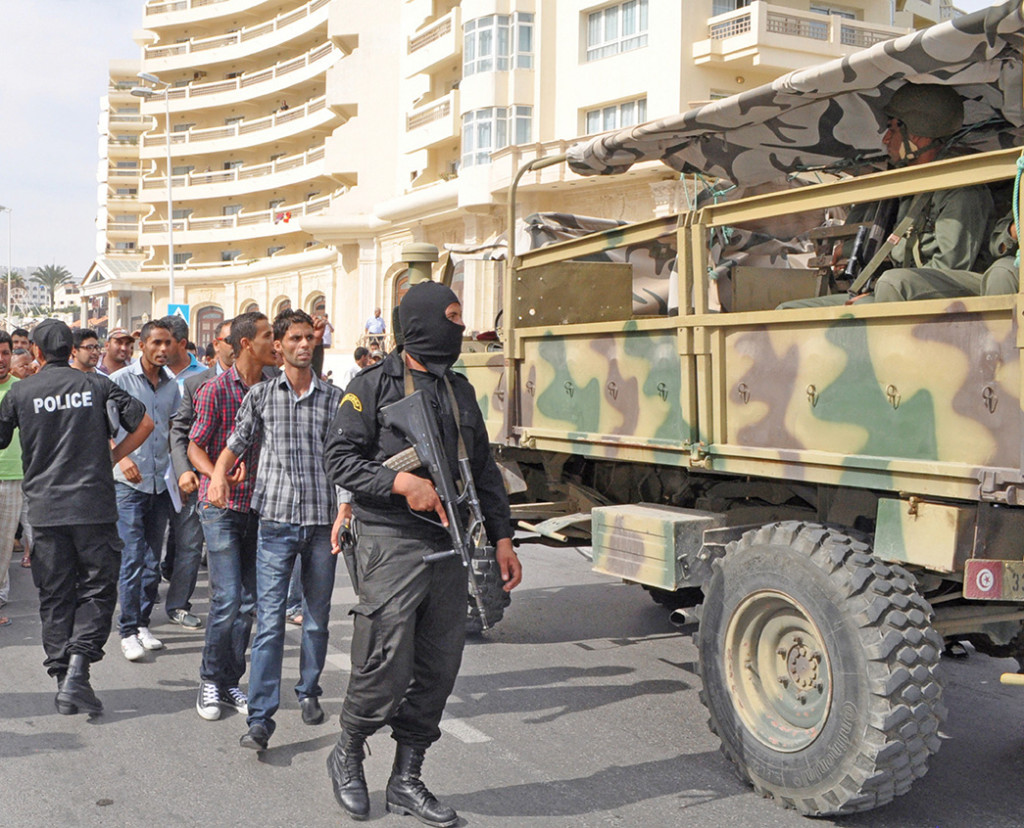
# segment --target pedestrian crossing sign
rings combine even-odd
[[[168,304],[168,315],[181,317],[185,322],[186,324],[190,324],[190,306],[187,304]]]

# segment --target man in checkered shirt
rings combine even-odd
[[[274,321],[274,338],[285,364],[281,375],[250,390],[236,416],[235,427],[215,467],[212,481],[218,492],[227,492],[227,475],[241,456],[260,445],[260,463],[255,478],[252,507],[259,515],[256,573],[257,589],[257,632],[252,646],[248,709],[248,732],[241,737],[241,747],[264,751],[275,728],[274,716],[279,707],[288,587],[295,559],[299,557],[304,599],[299,681],[295,689],[305,724],[321,724],[325,717],[317,699],[322,692],[319,682],[327,654],[329,616],[336,562],[331,543],[332,524],[339,526],[351,515],[347,501],[337,506],[335,489],[328,481],[322,463],[325,439],[342,395],[338,388],[321,380],[311,368],[316,338],[312,318],[302,310],[283,310]],[[347,491],[340,494],[348,501]]]

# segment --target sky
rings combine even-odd
[[[142,28],[144,0],[0,0],[0,112],[4,113],[0,135],[0,203],[14,212],[0,214],[0,268],[12,261],[15,268],[56,264],[65,266],[77,280],[84,277],[95,255],[96,229],[99,99],[106,93],[108,63],[111,59],[136,58],[140,52],[131,39],[132,31]],[[957,7],[970,12],[990,5],[989,0],[956,0]]]

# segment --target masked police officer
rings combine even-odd
[[[444,508],[426,472],[393,472],[381,463],[409,446],[399,432],[379,425],[378,411],[415,389],[423,392],[435,414],[453,478],[457,479],[458,434],[462,435],[482,507],[487,535],[493,544],[506,593],[521,581],[521,566],[512,548],[509,506],[500,474],[489,452],[487,431],[471,384],[450,370],[459,355],[463,331],[460,301],[450,289],[436,282],[422,282],[409,289],[398,311],[405,346],[352,379],[333,422],[325,448],[325,465],[329,479],[351,492],[358,537],[356,552],[359,604],[353,608],[352,667],[341,718],[342,734],[327,763],[337,800],[351,817],[361,820],[369,817],[370,805],[362,766],[365,739],[387,723],[398,746],[386,793],[387,811],[413,815],[426,824],[443,828],[457,823],[456,811],[438,802],[419,778],[425,750],[440,737],[439,722],[460,665],[465,636],[467,605],[467,573],[458,556],[424,563],[424,556],[452,548]]]
[[[102,658],[116,601],[121,545],[116,526],[117,515],[112,465],[142,444],[154,427],[143,405],[102,375],[73,370],[68,363],[73,341],[70,328],[60,320],[46,319],[34,329],[32,350],[42,369],[14,386],[0,404],[0,448],[8,446],[18,428],[24,469],[23,490],[34,535],[32,576],[39,594],[46,669],[58,682],[57,711],[63,714],[102,712],[102,705],[89,684],[89,664]],[[112,451],[109,443],[119,424],[129,433]]]

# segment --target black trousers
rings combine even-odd
[[[466,572],[458,556],[425,565],[423,555],[447,548],[445,543],[370,534],[362,530],[357,547],[360,603],[351,611],[354,616],[350,678],[340,722],[348,732],[368,736],[386,724],[391,726],[393,738],[400,743],[425,750],[440,737],[439,722],[460,668],[465,638],[468,587]]]
[[[39,594],[43,646],[46,656],[44,665],[51,676],[65,674],[71,654],[83,654],[91,663],[102,659],[104,646],[110,634],[112,617],[116,602],[122,543],[115,523],[68,526],[34,526],[35,542],[32,553],[32,577]]]

